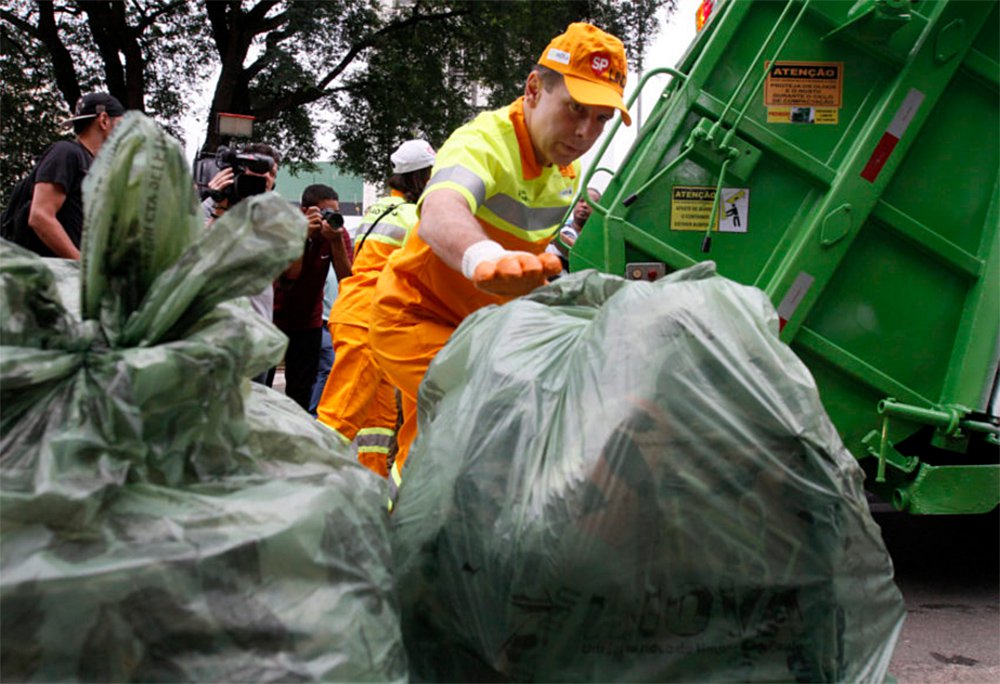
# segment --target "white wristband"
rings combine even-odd
[[[465,251],[462,258],[462,273],[468,279],[472,280],[474,272],[479,265],[484,262],[497,260],[506,254],[507,250],[497,242],[489,240],[484,240],[471,244]]]

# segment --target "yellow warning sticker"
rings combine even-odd
[[[716,192],[714,187],[688,186],[674,186],[671,193],[670,229],[674,231],[706,231],[711,214]],[[722,188],[722,195],[713,230],[720,232],[740,233],[748,231],[749,195],[749,188]]]
[[[789,107],[769,107],[767,111],[767,123],[818,124],[837,124],[839,120],[839,110],[835,108]]]
[[[841,108],[843,62],[816,62],[778,61],[767,68],[764,95],[764,103],[766,107],[790,106],[794,107]]]

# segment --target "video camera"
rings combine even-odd
[[[194,174],[200,197],[204,199],[210,196],[217,201],[228,199],[231,205],[247,197],[265,192],[267,180],[264,175],[249,175],[248,171],[254,174],[265,174],[273,168],[275,161],[268,155],[253,153],[241,153],[222,145],[213,156],[206,156],[196,161]],[[223,190],[213,190],[208,188],[208,184],[219,171],[232,167],[234,183]]]

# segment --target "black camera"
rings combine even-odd
[[[232,185],[222,192],[223,196],[229,198],[231,204],[244,198],[265,192],[267,179],[264,175],[247,175],[247,171],[257,174],[266,174],[275,166],[275,161],[268,155],[253,153],[239,153],[225,146],[217,148],[216,157],[216,163],[220,170],[232,167],[234,173]]]
[[[344,227],[344,218],[340,213],[329,209],[323,209],[321,212],[322,219],[328,223],[331,228],[338,229]]]
[[[228,199],[230,206],[247,197],[263,193],[267,190],[267,178],[262,175],[249,175],[248,171],[254,174],[266,174],[274,167],[275,161],[268,155],[253,153],[240,153],[222,145],[214,156],[201,157],[195,164],[195,179],[201,198],[210,197],[216,201]],[[219,171],[229,167],[233,168],[233,184],[222,190],[213,190],[208,188],[208,184]]]

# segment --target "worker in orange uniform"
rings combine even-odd
[[[387,381],[372,356],[368,341],[370,309],[376,282],[389,256],[403,245],[406,236],[417,223],[416,202],[428,181],[435,156],[433,148],[425,140],[408,140],[390,156],[394,174],[387,180],[391,194],[374,203],[362,220],[357,236],[351,275],[340,283],[338,295],[329,315],[329,326],[334,348],[334,362],[317,409],[317,420],[333,430],[347,445],[356,439],[359,462],[384,477],[388,475],[388,457],[395,441],[397,410],[394,386]]]
[[[400,485],[402,468],[416,433],[416,402],[419,385],[432,359],[466,316],[486,305],[503,303],[533,290],[562,269],[557,255],[544,253],[576,193],[579,171],[577,159],[592,147],[617,108],[626,124],[631,121],[622,98],[628,67],[621,40],[587,23],[573,23],[547,46],[525,81],[523,96],[505,108],[481,114],[455,131],[439,150],[431,178],[417,206],[420,218],[417,230],[391,260],[379,279],[372,308],[370,339],[378,364],[402,394],[403,422],[398,436],[399,451],[392,469],[391,490]]]

